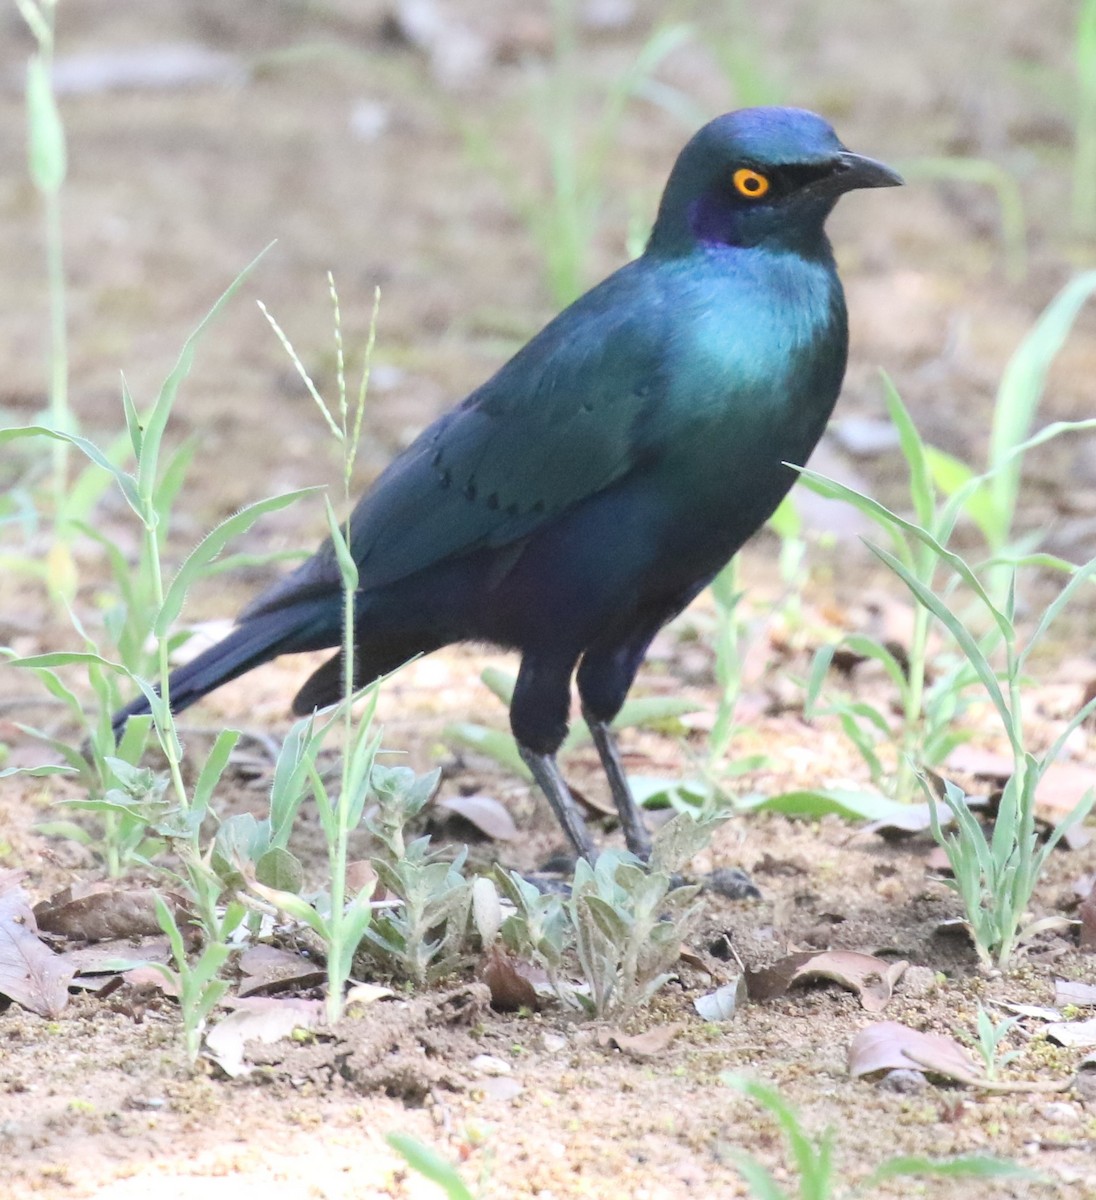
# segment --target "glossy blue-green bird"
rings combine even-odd
[[[834,408],[847,362],[846,303],[823,225],[842,193],[902,183],[890,167],[846,150],[828,123],[810,111],[755,107],[719,116],[697,132],[676,158],[645,252],[565,309],[483,385],[432,424],[381,475],[351,513],[351,548],[361,576],[355,600],[356,682],[361,686],[413,657],[459,641],[487,642],[519,651],[522,658],[509,716],[520,751],[578,854],[593,857],[594,845],[554,758],[567,730],[573,676],[615,802],[629,849],[645,858],[651,846],[609,730],[656,632],[691,601],[774,511],[813,449]],[[176,710],[277,655],[339,646],[343,597],[334,552],[329,540],[304,564],[248,605],[231,634],[170,676],[169,700]],[[298,715],[335,702],[343,691],[338,655],[313,673],[293,702]],[[116,727],[148,705],[142,697],[116,716]]]

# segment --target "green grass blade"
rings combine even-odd
[[[475,1200],[472,1193],[463,1182],[455,1168],[436,1151],[408,1135],[395,1133],[387,1135],[386,1140],[405,1160],[415,1171],[441,1188],[449,1200]]]
[[[28,164],[31,177],[35,185],[43,194],[52,195],[59,191],[65,179],[67,167],[64,129],[54,96],[48,60],[38,53],[28,61],[26,92],[26,104],[28,123]]]
[[[860,1186],[860,1192],[870,1191],[886,1180],[907,1176],[926,1175],[943,1178],[1006,1178],[1032,1180],[1040,1180],[1041,1176],[1012,1162],[987,1156],[970,1155],[949,1159],[935,1160],[919,1156],[902,1156],[889,1159],[878,1167]]]
[[[42,436],[69,443],[84,453],[90,460],[109,474],[119,486],[127,502],[140,517],[141,513],[140,500],[133,477],[119,467],[91,441],[83,437],[42,426],[22,426],[0,430],[0,446],[23,437]]]
[[[967,657],[998,711],[1010,739],[1016,745],[1011,711],[998,682],[995,672],[976,641],[963,622],[947,605],[919,580],[894,556],[878,547],[869,544],[869,549],[899,576],[921,604],[945,625]]]
[[[925,445],[911,417],[890,377],[883,372],[884,396],[890,416],[898,431],[900,446],[910,472],[910,493],[918,520],[923,527],[930,530],[933,526],[935,514],[935,497],[931,474],[928,464]]]
[[[1006,367],[997,393],[989,452],[989,466],[997,472],[990,483],[995,525],[993,547],[1003,546],[1010,533],[1019,491],[1022,461],[1010,456],[1013,449],[1027,439],[1043,392],[1049,368],[1063,345],[1082,306],[1096,290],[1096,271],[1088,271],[1076,277],[1061,290],[1023,340]]]
[[[137,472],[137,489],[142,497],[152,498],[159,469],[159,455],[161,443],[178,390],[191,368],[200,338],[217,317],[273,243],[270,243],[238,274],[213,305],[187,339],[173,368],[164,381],[157,398],[144,422],[142,453]]]
[[[165,637],[181,611],[187,590],[201,576],[205,568],[224,548],[232,539],[246,531],[260,516],[283,508],[303,497],[321,489],[309,487],[253,503],[216,526],[186,558],[173,579],[153,627],[153,632],[160,638]]]

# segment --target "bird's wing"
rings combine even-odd
[[[640,450],[637,439],[643,416],[662,394],[664,315],[659,290],[636,263],[616,273],[563,312],[463,403],[434,422],[385,470],[351,515],[351,545],[363,589],[379,588],[452,557],[522,539],[570,507],[615,482],[635,467]],[[244,620],[339,587],[338,569],[329,539],[308,562],[258,597],[240,616]]]
[[[636,426],[660,390],[657,315],[642,305],[642,315],[617,295],[599,296],[595,291],[552,323],[463,404],[428,428],[388,469],[359,504],[351,519],[352,545],[364,588],[378,587],[414,573],[444,559],[523,538],[570,507],[621,478],[636,464]]]

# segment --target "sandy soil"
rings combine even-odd
[[[538,253],[507,190],[544,194],[549,172],[529,100],[552,46],[549,8],[450,0],[433,55],[396,33],[392,5],[199,0],[121,5],[61,5],[60,57],[129,52],[162,65],[147,47],[189,42],[232,56],[230,77],[207,83],[92,87],[62,97],[71,166],[64,196],[73,404],[87,434],[108,441],[121,428],[118,370],[146,403],[217,292],[271,239],[279,240],[203,344],[177,408],[170,439],[200,441],[168,547],[177,558],[218,518],[273,491],[337,480],[338,461],[319,419],[252,300],[262,298],[290,334],[322,388],[334,378],[325,270],[337,271],[348,344],[360,346],[376,284],[383,288],[377,360],[357,483],[364,484],[432,417],[475,385],[554,311]],[[878,1195],[1096,1196],[1096,1101],[1077,1090],[990,1095],[935,1084],[904,1094],[847,1077],[847,1043],[872,1017],[836,986],[793,991],[715,1027],[691,1010],[711,979],[688,967],[628,1029],[686,1023],[668,1049],[643,1062],[599,1042],[598,1029],[550,1010],[523,1019],[480,1008],[452,1026],[428,1016],[433,993],[365,1013],[312,1046],[289,1045],[247,1080],[187,1070],[172,1002],[154,995],[77,996],[56,1022],[10,1008],[0,1013],[0,1156],[10,1197],[426,1197],[438,1192],[400,1166],[383,1135],[401,1129],[435,1145],[490,1197],[675,1199],[746,1194],[730,1156],[744,1146],[790,1181],[789,1158],[771,1120],[719,1082],[722,1071],[748,1071],[777,1085],[814,1132],[834,1126],[841,1176],[854,1183],[889,1153],[998,1152],[1043,1172],[1045,1184],[891,1184]],[[985,450],[993,395],[1006,360],[1049,298],[1096,250],[1069,233],[1073,14],[1052,0],[790,3],[732,6],[586,3],[577,61],[585,129],[605,92],[658,24],[687,19],[695,31],[658,73],[708,115],[764,95],[826,112],[849,145],[901,165],[946,154],[992,159],[1018,181],[1030,234],[1025,276],[1005,272],[996,201],[980,187],[918,180],[901,193],[855,196],[831,222],[849,298],[854,350],[840,418],[880,418],[879,367],[891,373],[929,441],[976,460]],[[831,818],[810,825],[772,816],[734,816],[695,868],[738,864],[753,872],[765,899],[745,904],[708,896],[695,947],[716,954],[728,939],[748,966],[768,964],[790,948],[834,947],[891,954],[926,968],[901,986],[883,1016],[970,1041],[979,1003],[1049,1004],[1055,978],[1094,980],[1093,960],[1052,931],[1006,976],[980,971],[970,950],[935,933],[958,904],[930,866],[926,841],[887,843]],[[0,179],[0,416],[11,425],[31,421],[44,404],[48,321],[38,198],[21,170],[24,119],[19,84],[29,44],[14,11],[0,15],[0,144],[10,168]],[[503,725],[505,716],[477,679],[499,657],[460,649],[414,665],[382,697],[386,742],[422,769],[441,763],[446,793],[480,789],[506,802],[525,833],[520,846],[473,845],[474,859],[530,867],[558,843],[549,816],[521,783],[441,741],[445,724],[469,717]],[[866,783],[865,771],[832,723],[803,721],[797,685],[806,651],[783,655],[771,629],[737,753],[769,756],[744,790]],[[585,272],[590,283],[623,260],[629,219],[649,220],[665,173],[688,129],[664,107],[638,99],[628,106],[604,172],[602,213]],[[1032,456],[1021,522],[1076,559],[1096,553],[1096,451],[1079,437]],[[2,780],[0,866],[22,868],[35,900],[96,871],[87,855],[32,829],[64,788],[49,781]],[[309,665],[278,662],[216,694],[187,723],[195,745],[227,719],[278,738],[287,728],[287,700]],[[865,591],[900,600],[841,526],[836,549],[812,543],[808,620],[836,614],[858,628]],[[636,691],[693,695],[705,713],[716,701],[703,601],[660,640]],[[1036,736],[1050,736],[1092,678],[1093,607],[1086,605],[1031,691]],[[7,568],[0,579],[0,640],[27,654],[77,643],[28,572]],[[1096,315],[1086,312],[1052,372],[1041,419],[1091,416]],[[1055,1049],[1029,1022],[1012,1033],[1006,1078],[1068,1084],[1084,1051]],[[13,722],[49,723],[28,680],[8,669],[0,681],[0,741],[23,763],[37,753]],[[1071,913],[1076,880],[1096,870],[1093,847],[1056,854],[1033,904],[1038,917]],[[310,546],[323,528],[319,501],[275,514],[245,539],[252,551]],[[902,502],[894,453],[844,454],[856,430],[832,445],[825,469],[853,472],[885,499]],[[271,573],[257,568],[194,590],[187,618],[228,617]],[[628,734],[628,767],[648,775],[689,770],[679,736]],[[762,538],[745,553],[743,574],[759,615],[781,598],[773,544]],[[80,546],[78,612],[95,624],[108,572],[92,542]],[[261,806],[266,778],[239,770],[217,802],[222,813]],[[21,450],[0,461],[0,483],[17,498],[38,469]],[[3,529],[4,552],[45,556],[46,533],[18,524]],[[106,497],[96,520],[128,549],[135,538],[120,500]],[[503,181],[470,155],[468,129],[486,135],[509,173]],[[568,768],[580,788],[601,788],[591,753],[579,752]],[[505,1090],[471,1064],[484,1052],[510,1064]],[[296,846],[317,873],[315,818],[306,818]],[[361,1039],[372,1039],[368,1070],[337,1069]],[[729,80],[710,49],[733,44],[741,65]],[[1070,743],[1077,762],[1093,759],[1092,732]],[[376,1021],[392,1026],[392,1052],[376,1049]],[[703,748],[703,716],[684,745]]]

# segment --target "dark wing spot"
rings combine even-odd
[[[493,510],[497,510],[499,507],[499,498],[497,493],[492,493],[487,497],[486,504],[488,509]]]
[[[543,513],[545,509],[545,504],[543,500],[537,500],[531,507],[531,512],[535,514]]]
[[[464,489],[464,496],[470,501],[475,501],[477,494],[477,489],[474,481],[470,480],[466,485]]]

